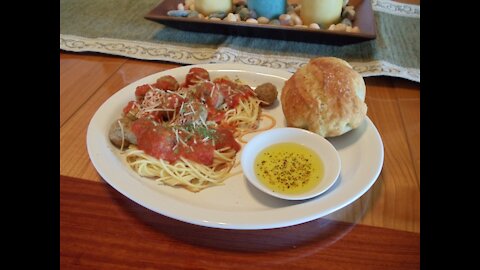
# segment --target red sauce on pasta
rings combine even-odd
[[[136,101],[129,102],[123,109],[124,114],[133,114],[137,119],[133,121],[131,128],[137,139],[137,147],[155,158],[164,160],[170,163],[174,163],[182,158],[206,165],[212,165],[214,158],[214,151],[219,149],[230,148],[238,152],[241,148],[234,136],[235,124],[222,124],[226,110],[234,108],[239,105],[241,100],[245,100],[254,95],[253,90],[247,85],[242,85],[225,78],[220,78],[210,81],[208,72],[200,68],[192,68],[186,77],[186,81],[180,86],[172,76],[161,77],[155,84],[138,86],[135,91]],[[179,89],[188,88],[188,91],[181,94],[174,92]]]

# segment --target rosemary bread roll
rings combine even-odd
[[[282,109],[286,119],[288,126],[307,129],[324,137],[333,137],[341,135],[360,126],[366,116],[367,110],[367,106],[365,102],[366,87],[362,76],[357,72],[345,61],[341,59],[333,57],[319,57],[310,60],[308,64],[297,70],[285,84],[282,90],[281,98]]]

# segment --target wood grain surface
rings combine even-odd
[[[79,59],[73,55],[65,54],[60,54],[60,61],[61,68],[60,77],[60,98],[62,101],[60,105],[60,125],[63,125],[95,92],[105,81],[105,78],[112,75],[127,59],[102,56],[86,56]],[[87,80],[84,78],[90,78]]]
[[[60,181],[60,269],[317,269],[419,269],[419,234],[388,229],[321,219],[290,227],[267,230],[226,230],[209,228],[183,223],[155,213],[131,201],[106,184],[87,181],[61,176]]]

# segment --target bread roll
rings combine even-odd
[[[359,126],[366,116],[367,110],[367,106],[364,101],[365,99],[366,89],[364,81],[361,75],[357,72],[345,61],[341,59],[333,57],[318,57],[310,60],[308,64],[297,70],[285,84],[281,93],[281,98],[282,109],[286,119],[288,126],[307,129],[324,137],[332,137],[341,135]]]

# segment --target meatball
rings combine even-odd
[[[162,90],[166,90],[177,91],[180,87],[178,82],[173,76],[167,75],[168,76],[163,76],[158,79],[154,85],[157,88]]]
[[[274,103],[277,99],[278,92],[277,91],[276,87],[271,83],[265,83],[256,87],[255,91],[254,91],[258,99],[259,98],[264,106],[268,106]]]
[[[110,140],[116,147],[121,148],[123,141],[123,148],[128,147],[131,143],[136,144],[137,142],[135,134],[133,133],[131,129],[132,121],[128,118],[124,117],[115,121],[111,126],[109,132],[109,138]]]

